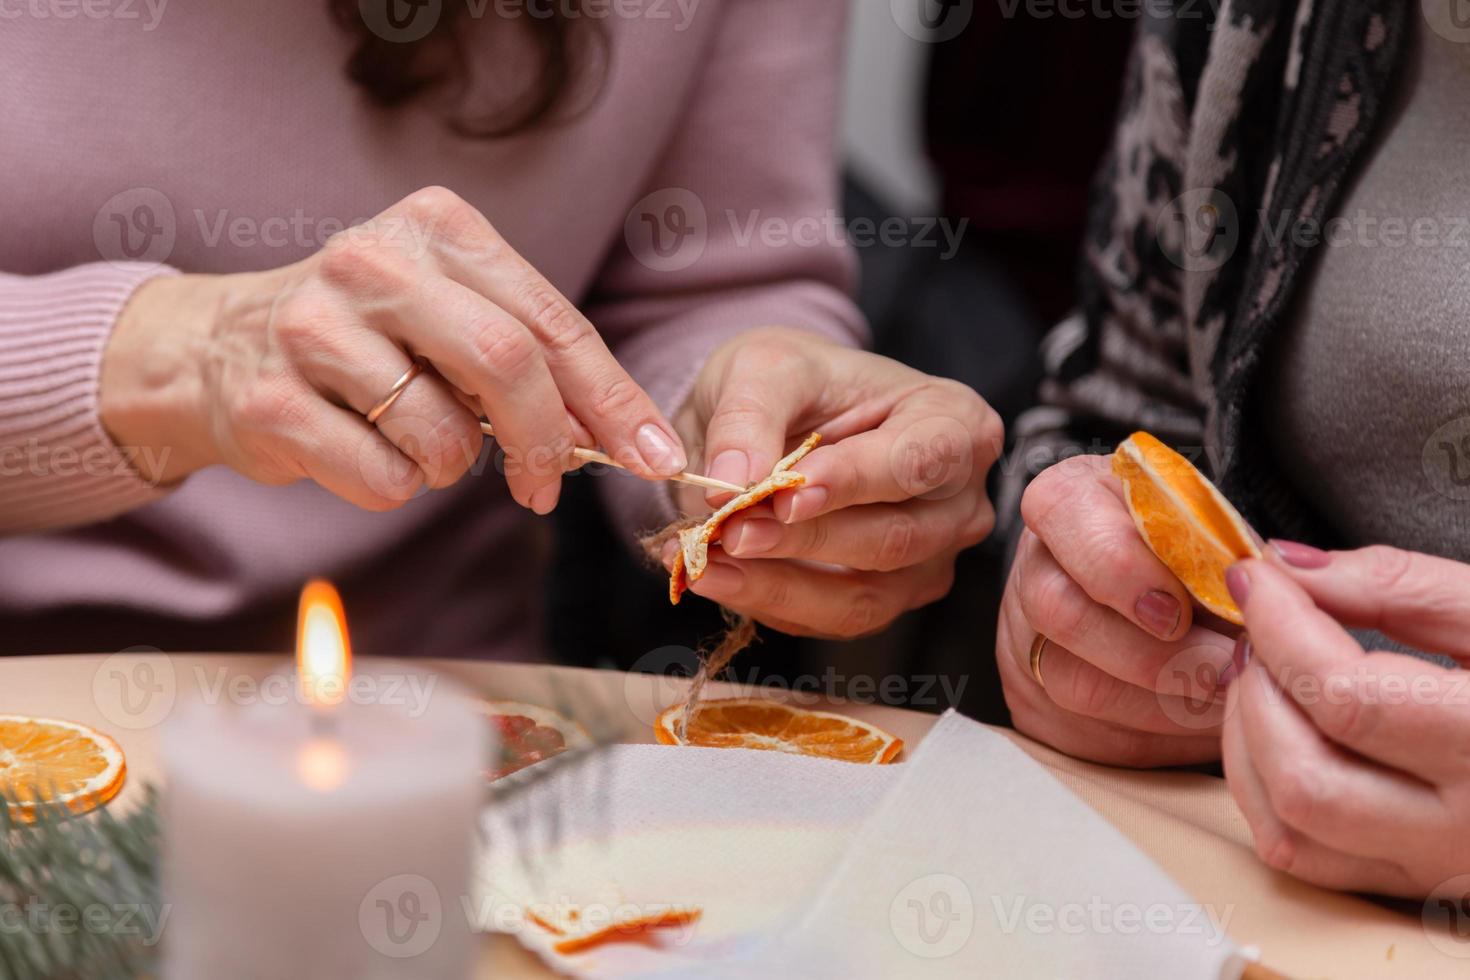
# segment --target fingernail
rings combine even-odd
[[[721,542],[726,552],[737,557],[749,557],[765,554],[772,550],[780,540],[782,533],[782,525],[774,519],[760,518],[750,518],[741,522],[722,537]]]
[[[1240,563],[1232,566],[1226,571],[1225,578],[1227,588],[1238,607],[1244,610],[1249,596],[1250,588],[1250,578]]]
[[[706,567],[704,575],[691,586],[692,590],[707,598],[731,597],[738,594],[743,585],[745,577],[743,570],[733,563],[712,561]]]
[[[687,465],[687,459],[683,450],[660,428],[649,422],[638,429],[636,437],[637,446],[645,464],[655,473],[661,476],[672,476],[684,470]]]
[[[1286,564],[1303,569],[1318,569],[1326,567],[1331,563],[1332,557],[1328,552],[1306,544],[1282,540],[1273,540],[1269,543]]]
[[[1232,654],[1232,665],[1235,676],[1242,675],[1252,656],[1252,647],[1248,634],[1242,633],[1238,638]]]
[[[1239,674],[1239,670],[1236,665],[1232,655],[1232,661],[1226,665],[1221,671],[1217,681],[1216,694],[1224,693]]]
[[[829,492],[824,486],[799,488],[792,497],[791,504],[785,520],[786,524],[793,524],[817,515],[822,512],[828,502]]]
[[[714,459],[707,474],[711,478],[742,487],[746,486],[750,480],[749,467],[749,459],[746,453],[740,450],[725,450]]]
[[[561,489],[560,481],[546,485],[534,492],[530,499],[530,508],[538,515],[545,516],[554,510],[558,502]]]
[[[679,549],[678,541],[672,538],[664,543],[661,553],[661,562],[666,569],[670,568]]]
[[[1142,625],[1152,633],[1162,639],[1171,639],[1178,626],[1182,612],[1182,607],[1178,599],[1169,593],[1158,591],[1151,591],[1138,600],[1135,606],[1135,611]]]

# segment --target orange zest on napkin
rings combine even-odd
[[[639,940],[661,929],[676,928],[696,922],[702,917],[702,909],[698,907],[670,908],[654,913],[616,921],[604,926],[571,936],[567,930],[547,920],[530,909],[526,910],[527,920],[554,935],[566,937],[555,943],[553,948],[557,953],[567,955],[583,952],[609,943]],[[575,922],[578,917],[576,908],[567,912],[568,921]]]
[[[76,814],[84,814],[114,799],[125,781],[126,767],[123,752],[115,740],[88,726],[69,721],[0,714],[0,793],[6,797],[5,805],[13,821],[32,822],[40,808],[59,805]]]
[[[1125,502],[1139,532],[1151,550],[1205,609],[1234,624],[1244,625],[1243,614],[1230,595],[1225,582],[1225,571],[1239,560],[1262,557],[1257,536],[1215,486],[1186,459],[1148,433],[1136,432],[1118,446],[1111,468],[1123,483]]]
[[[806,481],[804,475],[791,471],[793,467],[821,442],[821,434],[813,433],[797,449],[777,463],[768,477],[726,503],[702,523],[679,532],[680,550],[675,556],[670,575],[669,595],[671,603],[677,605],[689,584],[702,578],[707,566],[709,546],[719,539],[724,523],[735,514],[752,507],[778,492],[800,486]]]
[[[904,747],[901,739],[875,726],[837,713],[806,709],[759,698],[737,698],[702,702],[679,734],[686,705],[678,704],[662,712],[655,721],[655,737],[662,744],[766,750],[865,764],[891,763]]]

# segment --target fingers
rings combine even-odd
[[[1054,642],[1047,642],[1039,666],[1046,696],[1064,712],[1139,731],[1180,736],[1199,736],[1218,732],[1224,716],[1224,700],[1195,701],[1172,694],[1162,694],[1127,683],[1101,670]]]
[[[967,497],[937,502],[915,501],[903,505],[875,504],[853,507],[791,525],[778,521],[770,504],[759,505],[732,518],[725,524],[720,543],[727,554],[740,558],[796,558],[876,571],[890,571],[916,564],[943,553],[952,553],[980,542],[989,531],[992,521],[988,508],[981,514]]]
[[[445,249],[441,256],[444,269],[452,278],[486,297],[526,326],[540,344],[549,369],[568,405],[607,453],[637,474],[650,478],[673,476],[687,468],[687,457],[676,431],[649,397],[616,360],[593,324],[526,260],[519,255],[485,221],[481,248]],[[482,247],[495,250],[496,261],[484,262]]]
[[[450,383],[477,397],[489,415],[506,458],[505,473],[512,495],[522,505],[544,515],[554,508],[560,492],[562,474],[570,467],[574,440],[562,394],[550,372],[538,340],[517,319],[465,286],[443,277],[426,276],[405,288],[384,329],[407,349],[427,358]]]
[[[425,486],[441,489],[458,481],[478,458],[483,442],[476,415],[462,402],[462,394],[448,386],[430,367],[413,379],[376,423],[383,435],[423,471]],[[385,337],[366,328],[318,330],[308,343],[295,352],[295,362],[304,377],[328,398],[341,401],[365,417],[388,393],[412,363],[405,353]]]
[[[312,480],[330,492],[355,505],[371,511],[389,511],[413,498],[424,486],[424,474],[416,462],[403,454],[360,416],[319,399],[313,399],[300,425],[276,433],[275,437],[294,447],[291,457],[298,461],[303,476]]]
[[[742,487],[765,478],[793,444],[787,434],[801,429],[797,422],[807,406],[812,389],[821,387],[819,368],[806,357],[770,354],[753,346],[735,352],[724,366],[715,401],[708,414],[704,446],[707,475]],[[705,498],[716,507],[733,495],[713,490]]]
[[[904,397],[878,427],[820,447],[796,467],[806,478],[806,486],[776,500],[774,507],[778,519],[791,524],[850,507],[879,503],[898,503],[917,498],[934,501],[965,495],[983,501],[985,476],[1002,449],[1003,433],[998,416],[967,385],[927,378],[924,383]]]
[[[1341,746],[1397,769],[1429,777],[1452,771],[1470,752],[1470,682],[1463,671],[1448,671],[1415,658],[1387,653],[1367,653],[1325,612],[1317,608],[1302,587],[1281,570],[1264,561],[1248,561],[1232,567],[1226,579],[1244,612],[1253,654],[1324,736]]]
[[[1412,895],[1415,889],[1410,877],[1397,865],[1382,859],[1352,855],[1335,849],[1291,827],[1277,815],[1246,738],[1244,714],[1233,712],[1233,705],[1227,705],[1227,720],[1222,739],[1224,769],[1231,792],[1251,828],[1258,856],[1270,867],[1326,888]],[[1231,700],[1238,698],[1240,685],[1232,685]]]
[[[1077,457],[1052,466],[1034,479],[1023,496],[1021,510],[1026,526],[1038,536],[1065,571],[1094,601],[1109,607],[1151,635],[1168,641],[1187,633],[1192,623],[1192,604],[1186,589],[1148,549],[1136,528],[1121,496],[1121,490],[1104,457]]]
[[[865,572],[784,561],[739,561],[713,552],[705,575],[690,586],[692,592],[763,622],[792,626],[796,634],[848,638],[867,635],[885,627],[901,613],[933,601],[946,594],[953,580],[953,562],[946,558],[888,573]]]
[[[1320,609],[1349,626],[1376,630],[1413,646],[1470,661],[1470,634],[1465,627],[1470,621],[1470,566],[1438,557],[1382,546],[1329,553],[1281,542],[1276,550],[1292,568],[1292,575]]]

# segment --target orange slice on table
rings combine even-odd
[[[679,730],[687,705],[678,704],[662,712],[655,721],[655,735],[662,744],[757,749],[868,764],[890,763],[904,747],[901,739],[875,726],[837,713],[805,709],[759,698],[736,698],[700,702],[681,739]]]
[[[113,739],[85,725],[69,721],[0,714],[0,791],[11,819],[31,823],[39,809],[58,805],[80,815],[104,804],[117,795],[125,779],[126,768],[122,750]]]
[[[699,907],[670,907],[662,910],[614,921],[604,926],[588,929],[581,926],[579,910],[573,907],[565,911],[561,926],[528,907],[526,914],[529,921],[555,936],[561,937],[552,947],[557,953],[568,955],[584,952],[609,943],[639,941],[661,930],[681,927],[698,922],[703,914]]]
[[[489,780],[493,781],[560,754],[569,749],[584,748],[592,743],[588,732],[576,722],[553,710],[529,703],[492,699],[479,705],[488,719],[496,736],[495,760],[486,775]]]
[[[1126,504],[1144,541],[1201,605],[1214,614],[1234,624],[1244,625],[1243,615],[1226,588],[1225,571],[1239,560],[1262,557],[1255,534],[1225,497],[1188,460],[1146,432],[1136,432],[1119,446],[1113,458],[1113,470],[1123,483]]]

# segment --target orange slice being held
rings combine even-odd
[[[61,805],[75,814],[85,813],[112,800],[123,786],[126,770],[123,752],[113,739],[85,725],[69,721],[0,714],[0,793],[12,819],[32,823],[39,808]]]
[[[1237,561],[1262,557],[1257,537],[1227,499],[1185,458],[1146,432],[1136,432],[1120,445],[1113,457],[1112,470],[1122,480],[1126,505],[1143,540],[1204,608],[1233,624],[1244,625],[1243,615],[1226,588],[1225,573]]]
[[[810,710],[760,698],[735,698],[701,702],[688,722],[682,739],[679,731],[686,705],[680,704],[663,711],[655,721],[655,735],[662,744],[766,750],[866,764],[890,763],[904,747],[901,739],[870,724],[831,712]]]

